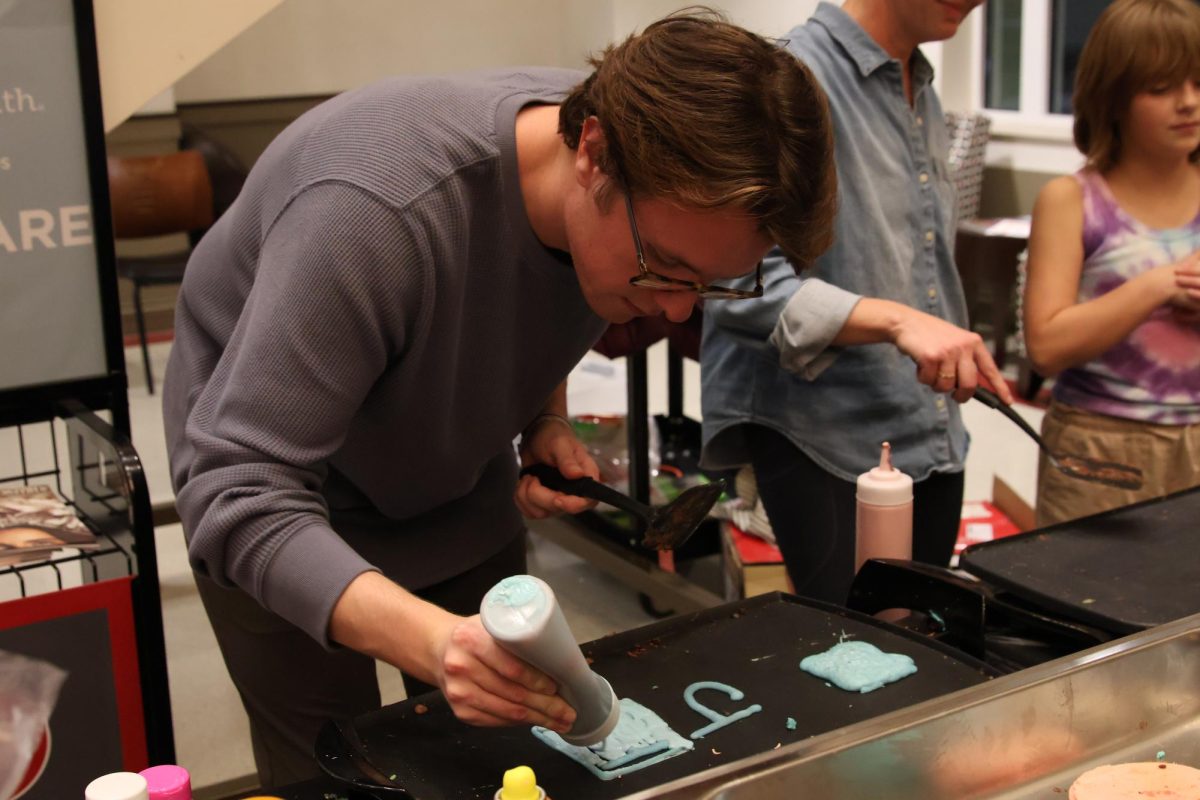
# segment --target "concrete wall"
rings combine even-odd
[[[335,3],[324,0],[289,0],[215,54],[175,86],[177,103],[187,103],[332,94],[391,74],[457,71],[499,64],[562,64],[569,60],[560,38],[567,21],[563,4],[554,0],[507,0],[501,4],[487,0],[440,0],[436,2],[369,0]]]
[[[287,0],[174,84],[170,98],[159,97],[153,111],[161,113],[172,99],[181,122],[199,126],[250,163],[285,125],[313,104],[343,90],[394,74],[443,72],[519,64],[541,64],[585,68],[587,56],[681,6],[681,0],[514,0],[501,4],[485,0],[445,0],[436,4],[391,0],[365,0],[336,4],[323,0]],[[807,17],[816,6],[818,0],[805,0],[785,6],[771,0],[733,0],[720,7],[735,22],[768,36],[779,36]],[[132,131],[146,127],[144,115],[118,130],[109,144],[145,137]]]
[[[110,135],[110,147],[117,153],[152,152],[174,149],[180,123],[197,126],[232,150],[248,165],[293,118],[332,94],[390,74],[450,71],[516,64],[546,64],[584,68],[586,56],[681,6],[681,0],[514,0],[502,4],[483,0],[442,0],[436,4],[403,0],[360,0],[337,4],[322,0],[286,0],[194,69],[154,102],[152,109],[165,115],[137,117]],[[1078,158],[1069,144],[1058,142],[1031,144],[1001,137],[993,140],[983,188],[982,215],[994,217],[1028,214],[1042,185],[1053,176],[1074,169]],[[810,15],[818,0],[782,4],[772,0],[730,0],[719,6],[732,20],[766,36],[779,37]],[[967,71],[954,66],[969,56],[966,26],[959,36],[943,45],[927,45],[924,49],[938,69],[940,88],[949,109],[968,95]],[[172,297],[151,298],[150,306],[170,307]]]
[[[322,0],[286,0],[174,84],[173,97],[183,121],[202,126],[250,162],[289,120],[315,102],[338,92],[391,74],[440,72],[518,64],[544,64],[584,68],[587,55],[683,5],[684,0],[507,0],[442,0],[436,4],[411,0],[354,0],[348,4]],[[1032,145],[1022,142],[993,140],[983,191],[983,213],[994,217],[1029,213],[1038,189],[1048,178],[1075,168],[1078,158],[1067,143]],[[734,21],[766,36],[780,37],[812,13],[818,0],[779,3],[775,0],[730,0],[716,5]],[[944,44],[924,47],[938,71],[938,83],[948,108],[957,108],[968,92],[969,71],[957,66],[970,56],[966,25],[958,37]]]
[[[245,30],[283,0],[206,0],[202,2],[187,0],[95,0],[93,4],[106,131],[110,131],[170,87],[183,75],[205,60],[215,51]]]
[[[1044,184],[1061,173],[1024,170],[1016,170],[1004,167],[988,167],[984,173],[984,178],[980,216],[987,218],[1019,216],[1030,214],[1038,193]]]
[[[434,4],[407,0],[360,0],[337,4],[322,0],[287,0],[184,77],[173,88],[183,121],[199,124],[250,162],[295,114],[329,95],[391,74],[453,71],[516,64],[543,64],[584,68],[587,55],[680,7],[684,0],[510,0],[502,4],[484,0],[443,0]],[[1030,162],[1024,144],[995,141],[991,153],[1017,146],[1017,157],[992,157],[983,188],[983,213],[997,217],[1029,213],[1037,190],[1048,178],[1074,168],[1073,150],[1062,142],[1048,146],[1052,152]],[[734,21],[766,36],[780,37],[811,14],[818,0],[779,3],[775,0],[729,0],[716,6]],[[938,70],[938,86],[950,109],[968,94],[969,71],[957,68],[969,50],[966,25],[958,37],[942,45],[927,45],[924,49]]]
[[[443,0],[434,3],[405,0],[355,0],[349,3],[333,3],[326,0],[288,0],[179,81],[175,88],[178,104],[332,94],[387,75],[455,71],[501,65],[538,64],[583,67],[587,54],[686,4],[680,0],[522,0]],[[720,6],[733,21],[769,36],[779,36],[808,16],[818,3],[812,0],[783,4],[769,0],[732,0]]]

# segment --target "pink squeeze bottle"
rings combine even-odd
[[[882,445],[880,464],[857,478],[856,543],[855,573],[868,558],[885,558],[911,560],[912,555],[913,483],[911,477],[892,466],[890,444],[886,441]]]

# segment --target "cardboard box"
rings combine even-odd
[[[997,475],[993,481],[992,503],[1010,519],[1021,532],[1035,529],[1035,515],[1034,508],[1017,494],[1018,493]]]
[[[722,546],[725,571],[725,595],[727,600],[736,600],[776,591],[791,591],[782,556],[777,547],[757,537],[745,533],[728,521],[723,521],[721,527]]]

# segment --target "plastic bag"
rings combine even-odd
[[[30,760],[41,740],[67,673],[53,664],[0,650],[0,798],[10,798],[24,775]]]

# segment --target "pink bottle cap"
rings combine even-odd
[[[881,450],[880,465],[858,476],[856,498],[863,503],[879,506],[898,506],[913,501],[913,483],[912,478],[894,467],[891,458],[891,447],[889,442],[883,442]]]
[[[148,768],[139,773],[147,782],[150,800],[191,800],[190,776],[186,769],[173,765],[162,765]]]

